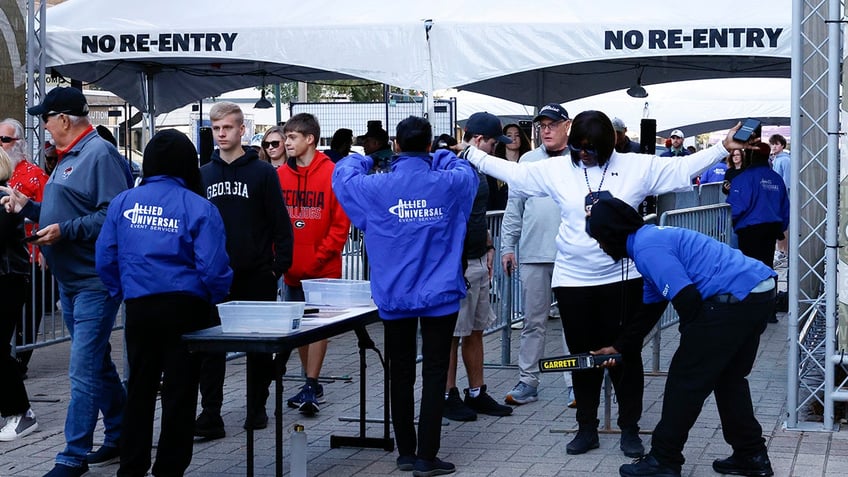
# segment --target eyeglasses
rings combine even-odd
[[[575,154],[580,154],[578,153],[583,152],[591,156],[597,155],[597,151],[591,147],[576,147],[570,144],[569,143],[568,147],[571,152]]]
[[[47,123],[50,117],[58,115],[64,113],[58,112],[49,112],[41,115],[42,121],[45,123]]]
[[[274,148],[278,148],[280,145],[281,141],[277,140],[273,140],[275,141],[263,141],[262,140],[261,145],[263,149]]]
[[[21,138],[6,136],[0,136],[0,142],[4,143],[5,144],[13,142],[18,140]]]
[[[559,125],[565,121],[566,120],[556,120],[558,121],[554,121],[547,123],[538,123],[536,127],[539,131],[549,130],[553,130],[559,126]]]

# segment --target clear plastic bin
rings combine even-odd
[[[223,332],[228,333],[286,333],[299,329],[305,306],[304,302],[276,302],[254,301],[232,301],[217,305]]]
[[[331,279],[309,279],[301,281],[304,291],[305,299],[308,304],[345,307],[364,306],[372,306],[370,282],[361,280]]]

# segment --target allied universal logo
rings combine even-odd
[[[144,229],[174,233],[179,232],[180,223],[180,219],[165,217],[163,215],[163,208],[158,206],[142,205],[136,202],[132,208],[124,210],[122,214],[124,218],[130,221],[130,228]]]
[[[420,222],[441,220],[443,216],[443,212],[442,207],[429,207],[426,199],[421,199],[407,200],[399,199],[397,205],[391,206],[388,210],[391,214],[396,215],[401,222],[407,222],[418,221]]]

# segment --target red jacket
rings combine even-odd
[[[297,166],[294,158],[290,158],[285,165],[277,169],[282,191],[288,210],[292,225],[294,246],[293,251],[293,263],[284,276],[285,284],[292,286],[300,286],[300,280],[315,278],[340,278],[342,273],[341,253],[348,237],[350,226],[350,222],[339,203],[332,189],[332,176],[335,165],[324,153],[315,150],[315,155],[309,167]]]
[[[41,202],[43,199],[44,188],[49,178],[45,172],[38,166],[26,160],[21,160],[15,167],[8,181],[10,187],[19,191],[35,202]],[[26,235],[31,235],[38,224],[26,223],[25,228]],[[30,256],[37,260],[37,255],[32,255],[38,251],[38,248],[30,244],[28,248],[30,252]]]

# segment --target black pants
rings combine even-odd
[[[773,268],[773,264],[776,241],[782,234],[782,224],[778,223],[763,223],[742,228],[736,231],[738,238],[738,249],[745,255],[760,261],[770,268]]]
[[[704,301],[700,315],[688,322],[680,324],[680,344],[672,359],[666,381],[661,418],[653,433],[651,453],[661,462],[679,469],[684,462],[682,451],[690,430],[696,421],[707,397],[714,392],[725,441],[733,448],[734,454],[742,457],[754,455],[766,449],[761,427],[754,415],[747,377],[751,370],[758,350],[760,336],[766,327],[768,318],[774,313],[774,291],[750,295],[740,303],[729,304]]]
[[[0,381],[3,387],[0,393],[0,416],[5,417],[22,414],[30,408],[30,404],[17,361],[11,354],[11,341],[16,327],[21,317],[26,293],[27,276],[20,274],[0,275],[0,303],[2,303],[0,319]]]
[[[439,451],[441,427],[444,404],[444,391],[446,384],[452,339],[458,313],[443,316],[384,320],[386,350],[390,373],[390,389],[392,421],[399,455],[404,456],[416,455],[421,459],[433,460]],[[422,391],[417,438],[414,426],[414,389],[416,378],[416,334],[419,322],[421,327],[422,349]]]
[[[197,401],[197,386],[199,374],[199,359],[188,351],[181,339],[182,334],[202,329],[208,319],[210,304],[199,297],[170,293],[126,300],[125,338],[128,362],[130,368],[126,411],[124,415],[121,437],[121,462],[118,475],[124,477],[143,477],[150,467],[154,417],[157,391],[162,377],[162,407],[161,430],[153,472],[155,476],[182,476],[192,459],[194,417]]]
[[[215,415],[219,415],[223,401],[223,388],[226,371],[226,353],[202,353],[200,383],[201,405],[205,412]],[[229,295],[225,299],[225,301],[243,300],[248,301],[276,301],[277,291],[277,280],[271,272],[263,273],[251,273],[237,272],[234,276]],[[261,409],[265,404],[269,395],[269,386],[273,379],[274,367],[272,353],[251,353],[250,357],[252,364],[253,375],[247,379],[255,385],[255,409]],[[211,320],[206,326],[214,326],[221,323],[216,308],[210,314]]]
[[[602,285],[582,287],[558,287],[553,290],[557,300],[567,344],[571,353],[584,353],[612,345],[622,330],[622,324],[630,321],[641,306],[643,279],[636,279]],[[622,429],[638,429],[638,423],[641,416],[644,380],[643,365],[640,351],[622,355],[622,365],[609,368],[610,378],[615,390],[619,407],[618,426]],[[604,373],[602,369],[572,372],[573,386],[577,407],[576,418],[580,429],[596,429],[599,423],[598,410]]]

